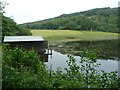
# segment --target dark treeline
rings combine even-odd
[[[2,18],[2,36],[14,36],[19,35],[17,36],[26,35],[31,35],[30,31],[23,27],[18,25],[17,24],[14,20],[10,18],[3,15]]]
[[[53,29],[57,30],[58,29],[65,30],[69,29],[70,30],[93,30],[109,32],[119,32],[118,29],[118,8],[112,8],[106,7],[108,8],[98,8],[82,12],[78,12],[70,14],[64,14],[54,18],[44,20],[40,21],[33,22],[29,23],[21,24],[21,25],[26,27],[30,29]]]
[[[2,31],[2,34],[1,32],[2,37],[7,36],[12,36],[19,35],[17,36],[26,35],[32,35],[30,31],[27,29],[19,25],[17,25],[17,24],[12,18],[8,17],[7,17],[4,15],[5,11],[4,13],[4,8],[7,7],[5,6],[9,4],[5,2],[0,2],[0,12],[1,26],[0,27]]]

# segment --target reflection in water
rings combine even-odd
[[[41,60],[45,60],[43,61],[48,62],[48,54],[41,54],[40,56]]]
[[[83,51],[84,49],[85,48],[89,50],[90,50],[94,51],[92,50],[100,52],[98,54],[98,58],[103,59],[115,59],[116,57],[120,57],[120,54],[118,54],[118,40],[103,40],[101,41],[74,41],[65,43],[63,47],[66,47],[64,49],[68,50],[69,52],[72,51],[73,51],[73,54],[76,55],[80,55],[80,52],[78,51]],[[62,51],[60,48],[56,51],[58,51],[62,52]],[[72,48],[69,48],[70,47]]]
[[[49,69],[51,64],[52,66],[52,70],[56,71],[57,69],[57,67],[61,66],[63,68],[67,68],[68,66],[66,62],[67,59],[68,61],[68,59],[67,55],[65,55],[55,51],[53,51],[52,59],[51,57],[48,58],[48,62],[46,62],[46,64],[48,67]],[[118,71],[118,61],[116,60],[105,60],[101,59],[103,60],[99,59],[98,58],[98,63],[102,64],[100,65],[101,66],[96,69],[98,70],[103,70],[107,72],[116,71],[114,70]],[[76,60],[80,60],[80,57],[79,56],[75,56]]]
[[[76,60],[80,60],[80,53],[78,54],[79,53],[75,53],[77,51],[83,51],[84,49],[84,48],[95,51],[95,50],[99,50],[98,57],[99,59],[96,61],[101,64],[98,68],[95,69],[99,70],[103,70],[107,72],[116,71],[118,71],[119,77],[120,75],[120,61],[118,59],[120,56],[118,53],[118,40],[109,40],[105,41],[75,41],[66,43],[60,46],[63,46],[61,47],[55,47],[53,52],[52,59],[50,55],[48,58],[48,62],[46,62],[46,64],[48,67],[49,69],[52,64],[52,70],[56,71],[59,66],[63,68],[67,68],[68,66],[66,62],[68,59],[67,55],[64,53],[67,53],[66,51],[68,51],[68,53],[71,51],[74,53],[71,54],[74,54],[76,59]],[[56,52],[57,51],[59,52]]]
[[[46,63],[48,67],[52,64],[52,68],[53,70],[57,70],[57,67],[61,66],[62,68],[66,68],[67,66],[66,60],[68,60],[67,55],[64,55],[58,52],[54,51],[53,52],[52,58],[49,57],[48,59],[48,63],[47,61]]]

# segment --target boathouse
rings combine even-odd
[[[48,46],[48,42],[41,37],[43,36],[5,36],[3,42],[9,44],[9,45],[11,49],[17,46],[21,46],[23,48],[27,50],[29,50],[33,49],[40,54],[44,55],[48,55],[53,53],[51,51],[53,50],[49,51]]]

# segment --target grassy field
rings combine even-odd
[[[74,41],[86,41],[93,40],[91,41],[96,40],[105,40],[116,39],[118,38],[118,34],[116,33],[109,33],[105,32],[91,31],[93,32],[89,31],[82,31],[68,30],[31,30],[31,31],[34,37],[35,36],[43,36],[44,39],[49,40],[47,41],[51,44],[60,44],[65,42]]]
[[[109,50],[114,49],[112,52],[118,52],[116,51],[115,51],[114,47],[117,48],[118,44],[116,47],[116,41],[111,44],[111,43],[106,44],[106,42],[104,43],[95,43],[95,45],[90,46],[92,47],[89,47],[89,43],[86,47],[83,43],[83,45],[77,42],[91,41],[90,42],[94,41],[105,40],[112,40],[116,39],[117,41],[118,37],[118,34],[116,33],[101,32],[95,31],[83,31],[67,30],[31,30],[31,31],[34,37],[35,36],[43,36],[44,39],[48,41],[51,48],[56,51],[63,53],[76,55],[80,55],[80,51],[81,51],[85,48],[90,49],[92,50],[97,48],[98,49],[99,49],[101,53],[105,53],[103,52],[108,53],[105,55],[108,56],[110,55],[106,55],[108,54],[112,51]],[[109,41],[107,42],[111,42],[113,41]],[[105,54],[101,54],[103,55]],[[107,51],[104,51],[105,50]]]

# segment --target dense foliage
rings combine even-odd
[[[30,31],[16,24],[14,20],[10,18],[3,15],[2,18],[2,32],[3,36],[12,36],[19,35],[17,36],[22,35],[31,35]]]
[[[10,46],[4,46],[3,49],[3,74],[2,76],[3,80],[2,82],[3,88],[117,88],[118,86],[118,82],[117,73],[115,72],[108,73],[103,71],[101,72],[95,69],[95,67],[98,67],[99,65],[96,61],[97,57],[95,53],[86,50],[86,51],[81,53],[82,55],[78,65],[77,62],[72,55],[68,55],[69,59],[67,62],[68,66],[68,68],[63,69],[65,70],[64,74],[62,68],[58,68],[58,69],[56,72],[51,70],[48,70],[45,65],[44,62],[40,61],[39,55],[33,50],[29,51],[26,51],[20,47],[17,47],[13,49],[13,50],[8,47]]]
[[[17,47],[13,50],[10,49],[8,45],[8,47],[4,46],[3,49],[3,56],[2,71],[3,71],[2,74],[3,81],[2,82],[3,88],[33,88],[44,87],[49,85],[47,81],[49,80],[49,76],[45,76],[48,75],[48,71],[46,69],[44,64],[42,63],[44,62],[40,62],[39,55],[36,55],[38,54],[33,51],[35,50],[27,51],[26,51],[19,47]]]
[[[22,35],[31,35],[31,32],[25,28],[22,27],[18,25],[17,24],[14,20],[9,17],[7,17],[3,14],[5,13],[4,10],[5,6],[9,4],[5,2],[0,2],[0,12],[1,26],[3,27],[0,27],[2,31],[2,36],[12,36],[19,35],[17,36]]]
[[[40,21],[33,22],[29,23],[21,24],[21,25],[26,27],[30,29],[62,29],[67,30],[65,29],[74,30],[93,30],[109,32],[119,32],[118,29],[118,8],[111,8],[107,7],[109,8],[99,8],[86,11],[82,12],[80,12],[69,14],[64,14],[60,16],[53,18]]]

